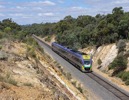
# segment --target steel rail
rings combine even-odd
[[[129,96],[126,92],[125,94],[125,91],[121,90],[119,87],[115,86],[116,85],[112,83],[107,80],[106,81],[103,77],[102,79],[102,75],[101,77],[96,74],[97,73],[91,72],[93,73],[89,73],[85,74],[87,75],[94,80],[99,84],[105,88],[112,93],[121,100],[129,100]]]
[[[90,73],[86,73],[86,75],[87,75],[99,84],[109,91],[121,100],[129,100],[129,94],[125,91],[118,87],[114,84],[105,79],[103,79],[105,78],[99,75],[94,72]],[[43,43],[48,47],[51,49],[51,46],[47,44],[43,41],[34,35],[33,36],[33,37]]]

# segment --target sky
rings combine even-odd
[[[112,9],[116,7],[123,7],[123,9],[126,13],[127,12],[129,11],[129,0],[0,0],[0,21],[7,18],[12,18],[12,20],[21,25],[31,24],[36,23],[57,22],[63,19],[67,16],[70,15],[74,18],[76,18],[81,15],[89,15],[94,16],[97,14],[105,14],[112,13]]]

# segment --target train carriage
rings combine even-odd
[[[92,70],[92,57],[91,56],[81,52],[73,50],[58,44],[55,42],[53,42],[52,45],[52,50],[56,52],[60,55],[66,59],[71,63],[75,65],[77,67],[83,72],[91,72]]]

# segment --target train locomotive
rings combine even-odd
[[[52,45],[52,50],[59,54],[59,55],[63,57],[75,66],[79,68],[82,72],[92,72],[92,56],[81,52],[80,51],[76,51],[63,46],[55,42],[53,42]]]

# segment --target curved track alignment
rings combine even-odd
[[[99,75],[94,72],[91,73],[87,73],[84,75],[87,75],[92,79],[94,80],[102,86],[113,94],[121,100],[129,100],[129,93],[127,93],[127,92],[123,90],[119,87],[105,79],[103,79],[105,78]],[[41,42],[42,42],[48,47],[51,49],[51,46],[45,43],[37,37],[34,35],[33,36],[33,37]]]
[[[121,100],[129,100],[129,95],[125,93],[121,90],[120,91],[119,87],[114,86],[114,85],[107,81],[103,79],[101,79],[103,78],[99,76],[93,72],[92,73],[88,73],[85,75],[87,75],[98,83],[112,93]]]

